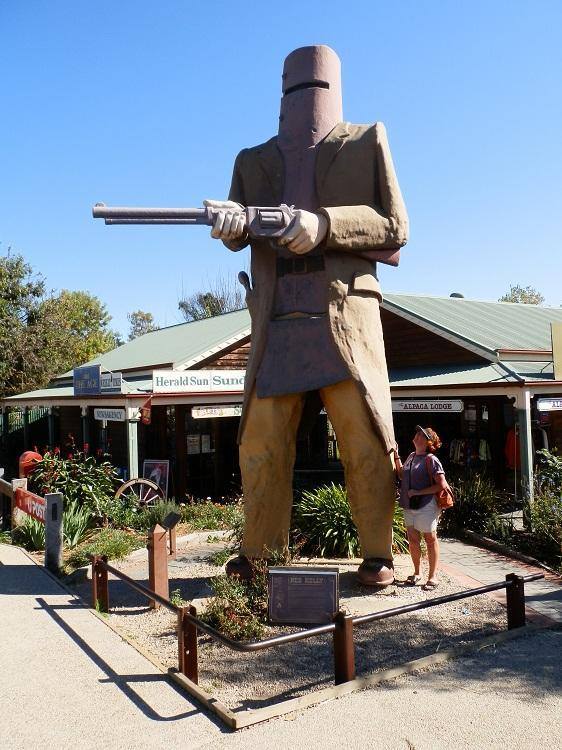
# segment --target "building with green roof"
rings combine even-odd
[[[559,361],[557,332],[562,328],[562,309],[448,297],[388,293],[381,310],[397,438],[402,454],[409,452],[411,433],[416,423],[432,425],[444,439],[445,461],[460,468],[487,468],[504,487],[530,486],[534,449],[562,445],[562,374]],[[8,447],[12,464],[19,449],[63,445],[71,433],[77,444],[88,443],[90,450],[109,447],[114,461],[129,477],[138,475],[146,458],[171,460],[174,496],[228,494],[238,479],[235,438],[242,400],[243,376],[251,343],[249,312],[245,309],[206,319],[172,326],[143,335],[83,365],[101,373],[114,373],[121,385],[89,394],[75,388],[72,371],[57,376],[47,388],[6,398],[2,402],[4,445]],[[320,480],[338,473],[337,445],[325,414],[320,414],[309,436],[300,442],[296,473],[313,474]],[[17,435],[9,433],[8,410],[23,410],[22,426]],[[40,407],[42,418],[31,420]]]

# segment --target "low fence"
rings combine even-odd
[[[0,494],[10,500],[10,507],[11,526],[12,530],[19,524],[21,514],[27,515],[45,525],[45,567],[54,572],[59,572],[62,566],[63,534],[63,498],[61,493],[50,493],[42,497],[27,490],[27,479],[18,479],[8,482],[0,478]]]
[[[108,577],[110,573],[150,600],[156,601],[177,615],[178,657],[178,670],[194,683],[198,684],[198,661],[197,636],[200,631],[233,650],[240,652],[255,652],[331,633],[333,638],[334,682],[338,685],[355,679],[355,649],[353,635],[355,627],[380,620],[499,590],[505,589],[507,602],[507,626],[509,630],[522,627],[526,624],[524,587],[526,582],[542,579],[544,575],[540,573],[521,576],[511,572],[503,581],[403,606],[363,615],[353,616],[341,611],[336,616],[334,622],[316,627],[282,635],[259,641],[241,643],[225,636],[199,618],[194,607],[178,607],[169,600],[110,565],[105,557],[93,556],[92,561],[92,605],[107,613],[110,607]]]

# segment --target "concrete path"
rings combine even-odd
[[[554,747],[560,734],[562,630],[536,632],[426,672],[401,678],[385,685],[232,734],[175,689],[155,667],[82,606],[19,549],[0,544],[0,748],[16,750],[47,746],[59,749],[194,748],[265,748],[314,750],[338,745],[355,750],[439,750],[463,748],[529,750],[538,746]]]
[[[450,574],[457,577],[459,581],[473,586],[492,583],[503,580],[508,573],[520,573],[524,575],[531,573],[544,573],[545,579],[525,584],[526,602],[529,608],[554,622],[562,623],[562,578],[548,572],[541,568],[529,565],[511,558],[455,540],[440,540],[442,568]],[[498,598],[505,600],[505,593],[498,593]]]

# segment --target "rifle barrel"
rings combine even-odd
[[[213,225],[213,213],[211,209],[205,208],[152,208],[130,207],[112,207],[97,203],[93,208],[92,213],[94,218],[103,218],[107,224],[188,224]]]

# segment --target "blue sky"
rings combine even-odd
[[[228,252],[201,227],[107,227],[91,218],[91,205],[99,200],[113,205],[200,206],[203,199],[227,196],[234,156],[240,149],[266,140],[276,132],[282,61],[291,49],[312,43],[330,44],[342,58],[344,118],[355,123],[385,122],[410,217],[411,237],[398,269],[383,268],[381,278],[385,290],[444,295],[456,290],[478,299],[496,299],[514,283],[536,286],[553,306],[562,304],[560,287],[562,138],[562,4],[556,0],[395,1],[247,3],[130,0],[86,2],[63,0],[1,0],[0,5],[0,252],[11,246],[46,276],[50,289],[85,289],[100,297],[114,318],[112,326],[126,333],[128,312],[140,308],[152,312],[160,325],[179,323],[178,297],[201,289],[219,273],[235,275],[248,259]]]

